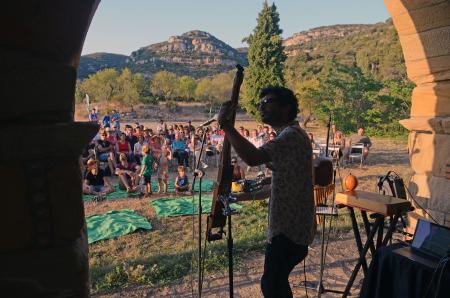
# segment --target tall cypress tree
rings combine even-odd
[[[259,104],[259,94],[262,88],[269,85],[274,86],[283,86],[285,82],[283,75],[283,63],[286,57],[283,51],[282,40],[281,35],[282,31],[278,24],[280,19],[274,3],[270,7],[266,0],[257,19],[257,25],[250,36],[245,39],[249,45],[248,56],[249,67],[246,71],[245,81],[246,93],[243,101],[243,105],[247,112],[254,115],[259,121],[260,117],[258,108]]]

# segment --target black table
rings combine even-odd
[[[395,244],[385,247],[379,248],[376,252],[366,276],[364,280],[360,295],[361,298],[396,298],[400,297],[411,298],[420,298],[433,297],[446,298],[450,297],[450,263],[445,267],[439,289],[437,289],[437,280],[439,275],[435,276],[431,288],[426,296],[425,295],[431,279],[435,270],[433,268],[426,266],[421,263],[415,262],[408,258],[393,252],[394,250],[403,246],[402,244]]]

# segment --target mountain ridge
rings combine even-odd
[[[78,73],[78,78],[83,79],[99,70],[112,67],[118,69],[128,67],[134,72],[142,73],[146,77],[150,77],[155,73],[162,70],[170,71],[180,75],[187,75],[197,78],[213,75],[231,70],[237,64],[247,65],[247,47],[234,48],[207,32],[200,30],[192,30],[179,35],[171,36],[165,41],[144,46],[132,52],[129,56],[104,52],[88,54],[81,57]],[[305,52],[313,51],[315,42],[324,42],[342,39],[365,32],[369,32],[381,23],[374,24],[341,24],[317,27],[295,33],[291,36],[283,40],[287,57],[293,57]]]

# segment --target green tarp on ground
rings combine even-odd
[[[107,195],[106,198],[108,200],[112,200],[121,199],[129,197],[137,196],[137,194],[129,193],[123,190],[119,189],[118,185],[114,185],[116,191],[112,193]],[[205,192],[210,192],[213,190],[214,186],[214,181],[206,179],[202,181],[202,191]],[[173,192],[174,188],[174,181],[175,180],[171,179],[168,182],[168,192]],[[156,180],[152,180],[152,190],[155,194],[158,189],[158,184]],[[83,200],[86,201],[92,201],[94,196],[92,195],[83,195]],[[199,191],[199,182],[197,179],[195,187],[195,191]],[[192,180],[190,182],[192,185]]]
[[[149,204],[155,208],[155,211],[158,217],[169,217],[186,215],[190,215],[194,212],[195,215],[198,211],[198,196],[195,197],[194,202],[194,207],[193,209],[192,202],[192,196],[182,196],[184,197],[166,198],[162,198],[149,201]],[[212,195],[202,195],[202,209],[203,213],[211,213]],[[237,204],[232,204],[231,207],[235,209],[239,209],[243,207]]]
[[[100,240],[115,238],[124,235],[131,233],[139,229],[151,230],[152,228],[151,224],[146,218],[139,215],[133,210],[129,209],[125,209],[121,210],[114,210],[103,214],[93,215],[86,218],[88,233],[88,243],[90,244]]]

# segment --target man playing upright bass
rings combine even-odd
[[[297,99],[291,90],[281,87],[266,87],[260,94],[260,111],[263,122],[270,125],[276,129],[278,133],[276,138],[257,148],[243,137],[239,133],[230,122],[232,113],[236,106],[232,106],[231,102],[224,103],[220,111],[218,120],[227,138],[239,156],[250,166],[265,164],[272,170],[272,183],[269,207],[268,242],[265,255],[264,271],[261,281],[261,286],[264,297],[272,297],[276,298],[293,297],[288,280],[289,275],[293,268],[307,256],[308,250],[308,245],[312,243],[316,229],[314,217],[314,210],[312,176],[312,153],[311,144],[307,135],[295,120],[298,110]]]

